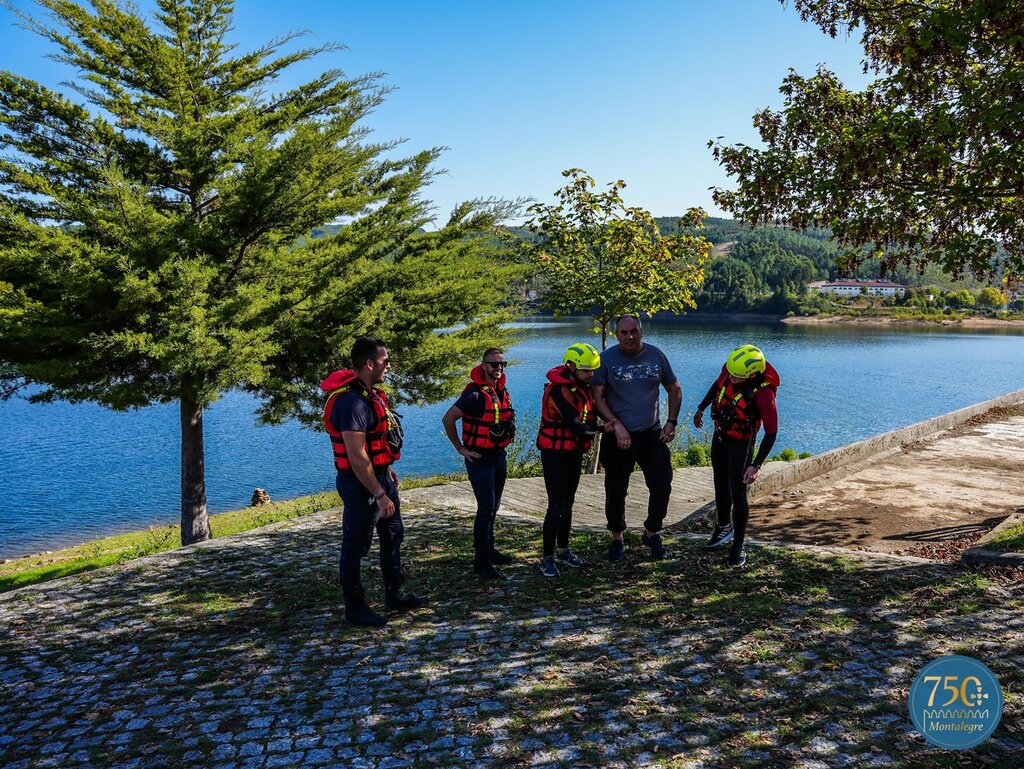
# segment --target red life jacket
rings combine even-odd
[[[545,386],[542,398],[540,431],[537,440],[537,448],[544,450],[569,451],[588,451],[592,444],[592,438],[588,436],[581,438],[564,421],[562,415],[552,397],[553,388],[560,388],[563,396],[569,404],[574,407],[581,423],[596,426],[596,415],[592,393],[589,385],[577,382],[567,366],[563,365],[551,369],[547,374],[548,382]]]
[[[333,447],[335,465],[338,470],[348,471],[352,469],[341,432],[334,427],[331,420],[331,413],[337,398],[348,392],[358,392],[372,407],[377,422],[366,434],[366,450],[374,468],[387,467],[400,458],[400,443],[394,448],[388,440],[390,430],[394,436],[395,431],[400,432],[400,424],[395,413],[391,411],[386,394],[376,387],[367,389],[352,370],[340,370],[334,372],[321,382],[321,388],[329,394],[324,408],[324,423]]]
[[[751,440],[757,433],[761,426],[761,418],[756,402],[756,394],[765,387],[776,391],[781,383],[778,373],[767,361],[765,372],[757,374],[738,384],[733,384],[724,366],[714,386],[719,390],[712,406],[712,417],[716,428],[728,437],[745,441]]]
[[[510,395],[505,387],[506,378],[504,372],[500,374],[496,385],[492,385],[484,376],[482,364],[473,368],[470,373],[471,382],[464,388],[463,394],[475,389],[482,394],[484,401],[484,409],[480,418],[464,414],[462,418],[462,442],[465,447],[472,450],[495,450],[507,446],[513,439],[515,432],[515,415]]]

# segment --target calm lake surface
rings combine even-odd
[[[1024,334],[1004,331],[973,331],[781,324],[699,324],[647,321],[644,340],[664,349],[683,385],[683,413],[690,416],[732,348],[744,343],[757,343],[780,373],[782,381],[778,399],[781,424],[777,450],[786,447],[817,453],[1024,387]],[[13,399],[0,404],[0,558],[55,549],[110,534],[178,521],[180,448],[177,405],[159,406],[118,414],[94,405],[38,404]],[[205,435],[208,503],[212,513],[246,506],[255,486],[266,488],[275,501],[335,487],[328,437],[291,424],[278,427],[256,426],[250,396],[231,392],[205,412]],[[601,346],[587,319],[530,319],[524,323],[525,339],[509,351],[508,383],[518,412],[535,428],[544,376],[571,343],[583,340]],[[443,435],[440,418],[450,403],[403,409],[406,443],[398,473],[420,475],[461,470],[463,464]]]

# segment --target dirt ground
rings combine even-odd
[[[749,536],[770,541],[838,545],[859,549],[927,555],[929,550],[950,542],[974,539],[1024,504],[1024,406],[993,409],[953,429],[940,432],[843,471],[820,476],[752,506]]]

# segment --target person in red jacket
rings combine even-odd
[[[760,469],[775,444],[778,430],[776,395],[780,382],[779,374],[766,360],[761,350],[751,345],[744,345],[731,352],[719,375],[702,400],[692,420],[697,429],[703,427],[703,412],[710,404],[715,428],[712,441],[711,456],[714,479],[717,525],[706,546],[713,549],[732,541],[728,562],[734,568],[743,568],[748,561],[743,545],[749,518],[748,488],[756,479]],[[754,457],[755,439],[763,423],[765,434]]]
[[[548,505],[543,525],[543,555],[539,569],[545,577],[557,577],[559,572],[556,560],[568,568],[583,567],[584,561],[569,550],[573,506],[581,475],[584,453],[590,449],[594,435],[599,431],[590,381],[601,364],[600,354],[592,345],[580,342],[566,349],[562,365],[554,367],[548,373],[541,404],[541,421],[537,441],[540,452]]]
[[[516,422],[511,397],[506,387],[505,360],[502,350],[492,347],[484,353],[482,363],[471,370],[470,379],[459,398],[443,416],[442,421],[447,436],[458,453],[464,458],[468,476],[476,499],[477,507],[474,525],[474,571],[478,575],[492,580],[503,577],[495,566],[512,564],[512,557],[495,549],[494,526],[507,476],[506,448],[514,439]],[[456,431],[455,422],[462,419],[461,441]]]
[[[392,466],[399,458],[402,444],[401,426],[397,414],[391,410],[387,395],[376,386],[383,382],[390,365],[388,354],[382,340],[362,336],[356,340],[351,351],[352,369],[335,371],[321,382],[321,387],[328,395],[324,411],[324,423],[331,440],[337,472],[336,486],[343,503],[342,524],[342,542],[339,570],[347,621],[353,625],[379,627],[388,621],[368,607],[360,577],[360,562],[369,552],[375,527],[380,540],[380,562],[385,584],[385,606],[390,609],[408,610],[424,606],[424,601],[404,591],[405,576],[402,570],[400,549],[404,534],[397,484],[398,478]]]

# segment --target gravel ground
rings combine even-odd
[[[341,531],[336,510],[108,569],[0,595],[0,765],[8,769],[35,767],[220,767],[234,769],[285,767],[537,766],[542,767],[725,766],[1018,766],[1024,744],[1021,661],[1024,633],[1020,587],[956,568],[888,555],[810,548],[752,548],[750,569],[736,573],[724,567],[725,554],[683,536],[670,542],[670,559],[653,562],[633,537],[624,565],[603,562],[604,533],[580,532],[573,547],[589,561],[585,569],[547,581],[538,573],[539,528],[519,522],[503,524],[498,538],[518,559],[503,582],[482,582],[470,576],[471,518],[438,505],[406,510],[409,583],[431,599],[431,607],[393,620],[380,632],[347,627],[334,572]],[[992,738],[974,751],[948,752],[931,748],[912,728],[906,709],[907,689],[922,664],[946,652],[977,656],[999,676],[1007,702],[1002,722]],[[370,600],[380,604],[380,581],[375,564],[366,564]]]

